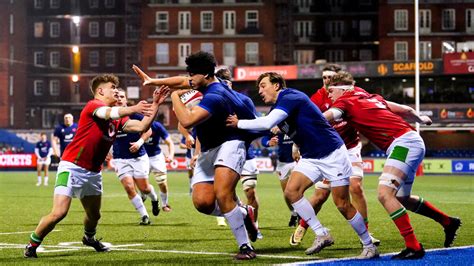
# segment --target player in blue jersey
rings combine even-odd
[[[152,79],[135,66],[135,70],[144,80],[144,85],[151,85],[166,84],[171,87],[192,88],[201,91],[203,98],[200,104],[189,109],[181,102],[180,96],[188,90],[175,90],[171,96],[172,104],[179,122],[186,128],[194,127],[201,146],[201,153],[196,163],[192,180],[193,190],[192,197],[195,208],[202,213],[210,215],[218,215],[223,214],[226,218],[240,249],[234,259],[243,260],[255,259],[256,254],[249,240],[255,241],[257,237],[257,229],[253,221],[253,208],[249,206],[239,206],[235,198],[235,188],[240,177],[246,154],[246,146],[253,137],[247,132],[238,129],[226,127],[226,117],[234,112],[241,117],[247,119],[255,118],[254,114],[242,101],[237,94],[218,80],[214,75],[216,63],[213,55],[205,52],[199,52],[186,57],[187,71],[190,77],[176,77],[161,79]]]
[[[116,139],[113,145],[113,162],[116,174],[125,190],[131,203],[140,215],[140,225],[150,225],[150,219],[141,197],[135,190],[135,186],[145,195],[150,197],[152,205],[152,212],[156,217],[159,213],[158,199],[153,186],[148,182],[149,166],[149,158],[143,145],[145,140],[151,135],[151,129],[141,135],[138,133],[129,133],[118,131]],[[124,89],[118,89],[118,93],[117,106],[127,106],[127,98]],[[139,115],[133,114],[128,117],[135,120],[142,120],[143,116]]]
[[[304,196],[304,192],[323,177],[330,181],[335,205],[357,233],[363,244],[363,250],[359,257],[361,259],[378,257],[378,252],[376,247],[373,243],[365,226],[363,218],[350,202],[349,191],[349,178],[352,173],[347,151],[342,140],[336,131],[332,128],[319,110],[304,93],[290,88],[286,88],[285,82],[282,76],[273,72],[268,72],[259,76],[257,83],[260,95],[265,103],[273,105],[267,116],[250,120],[238,118],[238,114],[228,116],[227,123],[229,127],[250,130],[268,130],[277,125],[281,131],[289,136],[299,148],[301,156],[290,177],[285,190],[285,197],[290,201],[300,217],[308,223],[316,235],[313,245],[306,250],[307,255],[317,253],[324,248],[333,244],[334,240],[318,220],[310,203]]]
[[[174,144],[170,136],[167,131],[161,123],[156,121],[152,123],[151,128],[152,134],[146,141],[144,145],[149,158],[150,169],[160,189],[160,193],[162,210],[166,212],[172,211],[168,201],[168,195],[167,172],[166,163],[173,161],[174,157]],[[160,147],[160,139],[162,139],[168,148],[168,154],[166,157],[163,153]]]
[[[284,192],[290,175],[296,164],[293,155],[293,141],[285,134],[280,132],[279,127],[275,127],[271,130],[273,134],[265,136],[261,139],[262,145],[266,147],[273,147],[278,146],[278,160],[276,170],[279,179],[282,190]],[[291,212],[290,220],[289,221],[288,226],[292,227],[297,225],[298,221],[298,216],[296,212],[293,208],[290,202],[285,198],[285,201],[288,207]]]
[[[66,147],[72,140],[76,133],[78,124],[74,123],[74,119],[72,114],[68,113],[64,115],[64,123],[57,126],[54,131],[52,139],[52,143],[53,153],[56,157],[60,158],[64,151]],[[60,148],[58,151],[58,144]]]
[[[37,158],[37,181],[36,186],[40,186],[42,182],[41,172],[43,169],[44,173],[44,180],[43,182],[44,186],[47,186],[49,177],[48,178],[49,170],[49,166],[51,162],[52,148],[52,146],[45,133],[41,133],[40,135],[41,139],[36,145],[35,150],[35,154]]]
[[[192,195],[192,189],[191,182],[193,174],[193,170],[194,166],[192,165],[192,161],[194,153],[195,147],[195,134],[193,130],[188,130],[183,127],[179,124],[178,125],[178,129],[181,134],[182,134],[182,138],[180,143],[179,145],[182,149],[186,149],[185,160],[186,167],[188,171],[189,185],[190,183],[189,191],[189,195]]]

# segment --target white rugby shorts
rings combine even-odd
[[[114,162],[113,162],[116,174],[119,179],[120,180],[127,176],[132,177],[137,179],[141,179],[148,178],[149,172],[149,167],[150,167],[148,155],[144,155],[136,158],[126,159],[114,159]]]
[[[102,177],[101,172],[93,172],[76,165],[70,162],[66,161],[60,161],[58,167],[54,192],[55,195],[64,195],[70,197],[75,197],[81,199],[87,196],[93,196],[102,195]]]
[[[288,179],[296,164],[296,162],[282,162],[278,161],[276,169],[277,174],[280,181],[286,180]]]
[[[166,174],[167,173],[166,162],[164,154],[161,151],[161,153],[154,156],[149,157],[150,169],[151,172],[154,173]]]

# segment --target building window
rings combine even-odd
[[[314,59],[314,50],[297,50],[295,51],[295,55],[296,63],[299,64],[303,64],[301,65],[308,64],[312,64]]]
[[[13,65],[15,58],[15,54],[14,45],[10,45],[9,48],[9,61],[10,65]]]
[[[155,18],[156,16],[156,21],[155,28],[156,32],[167,32],[168,30],[168,23],[169,25],[168,16],[169,18],[168,12],[156,12]]]
[[[12,14],[10,14],[9,19],[9,32],[10,34],[14,34],[14,15]]]
[[[191,44],[189,43],[179,43],[178,46],[178,65],[180,66],[184,66],[186,65],[185,60],[191,53]]]
[[[371,61],[373,60],[372,55],[372,50],[368,49],[361,49],[359,52],[359,60],[362,61]]]
[[[105,0],[105,7],[108,8],[114,8],[115,6],[115,0]]]
[[[370,20],[360,20],[359,23],[359,32],[360,36],[371,36],[372,34],[372,21]]]
[[[233,42],[225,42],[223,46],[223,64],[228,66],[232,66],[236,65],[236,44]]]
[[[89,0],[89,7],[92,9],[98,8],[99,6],[99,0]]]
[[[113,21],[108,21],[106,22],[105,23],[105,37],[114,37],[115,35],[115,22]]]
[[[394,55],[394,60],[397,61],[407,61],[408,59],[408,42],[395,42],[394,45],[394,50],[395,48]]]
[[[466,32],[471,33],[473,33],[474,31],[474,9],[467,9],[466,12]]]
[[[295,32],[300,42],[309,42],[309,37],[313,35],[313,21],[297,21],[295,24]]]
[[[224,11],[223,14],[223,22],[224,34],[228,34],[230,35],[235,34],[235,25],[236,15],[235,11]]]
[[[60,1],[58,0],[50,0],[50,8],[52,9],[56,9],[60,7]]]
[[[191,14],[191,12],[187,11],[183,12],[179,12],[178,14],[179,22],[179,34],[184,35],[189,35],[190,33]]]
[[[43,0],[34,0],[34,8],[37,9],[42,9],[43,7]]]
[[[56,79],[52,80],[50,80],[49,87],[50,91],[50,95],[53,96],[58,96],[60,93],[60,81]]]
[[[454,30],[455,28],[455,10],[453,9],[444,9],[442,12],[442,29],[445,30]]]
[[[245,27],[248,28],[258,28],[259,26],[258,15],[258,11],[246,11],[245,14]]]
[[[454,53],[455,51],[455,41],[443,41],[442,44],[442,54],[447,53]]]
[[[115,66],[116,62],[116,55],[115,51],[106,51],[105,54],[105,62],[106,66],[110,67]]]
[[[50,25],[50,37],[55,38],[59,37],[60,35],[60,23],[58,22],[51,22]]]
[[[89,66],[92,67],[98,67],[99,65],[99,52],[97,51],[90,51],[89,54]]]
[[[327,52],[326,50],[326,55],[327,61],[332,62],[339,62],[344,61],[344,51],[342,50],[328,50]]]
[[[247,42],[245,46],[245,54],[246,52],[245,62],[249,64],[258,64],[259,54],[259,48],[258,43],[254,42]]]
[[[305,13],[310,12],[310,8],[312,4],[313,6],[313,0],[298,0],[297,3],[298,8],[299,12]]]
[[[39,38],[43,37],[43,33],[44,29],[43,26],[43,22],[35,22],[34,25],[34,36],[35,38]]]
[[[37,96],[43,95],[44,87],[44,82],[41,80],[35,80],[34,83],[34,95]]]
[[[168,64],[169,62],[169,44],[167,43],[157,43],[156,46],[156,63],[159,64]]]
[[[15,76],[11,75],[9,77],[9,96],[13,96],[14,94],[14,77]]]
[[[50,52],[50,66],[53,67],[59,67],[60,63],[60,53],[57,51],[52,51],[54,52]]]
[[[431,60],[432,49],[430,48],[432,47],[431,42],[427,41],[420,41],[419,44],[420,45],[419,50],[420,48],[419,52],[420,60]]]
[[[201,24],[200,24],[202,33],[203,32],[209,32],[213,30],[213,12],[211,11],[202,11],[201,14]]]
[[[92,37],[98,37],[99,35],[99,22],[89,22],[89,36]]]
[[[201,51],[207,52],[213,54],[214,52],[214,47],[213,43],[201,43]]]
[[[10,126],[14,126],[15,117],[14,114],[14,103],[11,103],[10,106],[10,120],[9,118],[10,122],[9,121],[10,125]]]
[[[327,32],[330,37],[334,39],[339,39],[343,35],[344,29],[344,21],[328,21],[326,25],[327,25]]]
[[[36,66],[40,66],[44,65],[44,53],[41,51],[36,51],[38,52],[34,52],[34,65]]]
[[[420,33],[430,33],[431,31],[431,10],[425,9],[421,9],[419,12],[419,25]]]
[[[42,127],[45,128],[50,128],[55,125],[56,117],[61,114],[62,114],[63,111],[61,109],[45,108],[43,109],[42,110]]]
[[[408,10],[394,10],[394,27],[396,31],[407,31],[408,29]]]

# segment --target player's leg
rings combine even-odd
[[[160,159],[155,156],[149,158],[146,154],[142,156],[134,159],[132,163],[133,163],[133,175],[135,183],[137,187],[140,192],[140,197],[149,197],[151,202],[153,215],[156,216],[159,214],[159,203],[157,195],[153,186],[149,182],[149,175],[150,169],[153,171],[159,171],[156,164],[160,162],[152,159]],[[166,170],[166,166],[162,166],[165,168]]]
[[[41,162],[39,158],[37,161],[37,181],[36,186],[40,186],[42,182],[42,180],[41,173],[43,164]]]
[[[154,156],[150,158],[150,164],[151,170],[158,185],[160,190],[160,195],[162,207],[163,211],[167,212],[171,211],[171,207],[169,206],[168,199],[168,194],[167,173],[166,162],[163,153]]]
[[[295,163],[294,162],[288,163],[278,161],[276,167],[276,173],[279,179],[281,188],[284,196],[284,192],[290,175],[295,165]],[[286,197],[284,197],[285,202],[289,209],[291,213],[290,218],[288,224],[289,227],[296,226],[298,222],[298,216],[296,212],[293,208],[293,207]]]
[[[44,186],[48,186],[49,178],[49,166],[51,162],[51,158],[49,158],[51,157],[47,158],[45,163],[44,166],[44,178],[43,182]]]
[[[126,192],[129,199],[132,205],[140,215],[140,224],[142,225],[146,225],[150,224],[149,215],[144,204],[142,199],[135,189],[135,181],[131,174],[124,174],[119,177],[121,183],[123,187]]]
[[[105,252],[110,251],[110,248],[102,244],[99,240],[95,238],[97,226],[101,216],[100,210],[101,206],[101,195],[91,195],[81,198],[81,202],[85,211],[84,224],[84,236],[82,240],[83,244],[89,246],[93,247],[97,252]]]

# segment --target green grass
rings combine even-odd
[[[133,208],[120,184],[113,173],[108,172],[104,173],[104,191],[102,205],[102,217],[98,229],[98,236],[115,245],[144,244],[140,246],[130,246],[128,251],[118,250],[103,254],[94,252],[91,248],[38,254],[40,259],[27,261],[22,258],[23,246],[27,243],[29,234],[36,226],[41,217],[49,212],[52,205],[53,186],[45,187],[35,187],[36,175],[32,172],[0,172],[0,244],[0,264],[23,264],[27,263],[56,264],[111,263],[130,264],[218,264],[241,263],[232,260],[232,255],[237,252],[237,246],[229,228],[217,227],[215,218],[198,213],[193,206],[188,191],[188,181],[185,173],[169,173],[170,201],[173,211],[169,213],[162,213],[157,217],[152,217],[152,226],[138,226],[139,215]],[[258,190],[260,205],[259,222],[264,238],[254,244],[259,256],[252,264],[263,264],[286,263],[309,259],[357,256],[361,250],[357,237],[348,224],[338,212],[332,202],[327,202],[318,216],[324,225],[330,228],[336,243],[316,256],[305,256],[304,251],[312,242],[314,236],[313,232],[308,232],[301,246],[295,248],[288,245],[289,236],[294,229],[287,227],[289,212],[284,202],[277,177],[271,174],[263,174],[259,176]],[[455,246],[474,245],[474,197],[473,176],[453,176],[418,176],[412,194],[420,195],[451,215],[462,217],[463,225],[459,232]],[[381,253],[394,252],[403,249],[403,241],[396,228],[376,199],[377,177],[372,175],[365,178],[365,188],[369,209],[370,232],[383,241],[379,249]],[[52,250],[47,245],[57,245],[61,242],[77,242],[81,240],[83,232],[83,211],[79,201],[74,199],[68,216],[54,228],[61,231],[51,232],[43,242],[47,250]],[[430,219],[410,213],[410,217],[418,238],[426,248],[439,248],[443,246],[444,235],[442,227]],[[189,252],[216,252],[221,254],[212,255],[163,252],[171,250]],[[151,204],[147,201],[146,206],[151,214]],[[5,243],[19,245],[6,248]],[[8,232],[26,232],[13,234],[2,234]],[[299,258],[284,258],[285,255]],[[49,177],[54,180],[54,172]],[[243,197],[239,187],[239,195]]]

